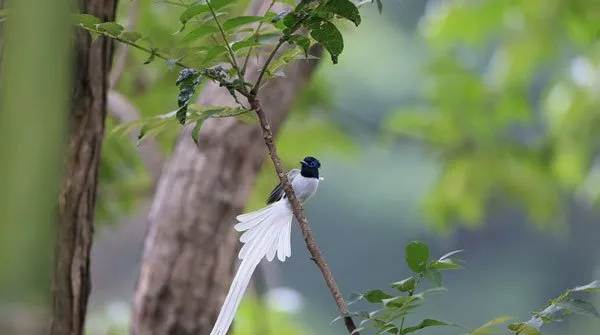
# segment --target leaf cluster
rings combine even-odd
[[[394,291],[375,289],[349,295],[350,305],[362,300],[376,306],[374,311],[350,312],[351,316],[361,319],[358,331],[369,329],[374,330],[375,334],[388,334],[403,335],[416,332],[429,327],[454,327],[465,328],[459,324],[427,318],[411,325],[404,324],[411,313],[425,302],[427,296],[444,292],[445,288],[441,287],[443,280],[443,273],[447,270],[458,270],[463,268],[460,264],[462,260],[454,257],[460,250],[450,252],[436,259],[431,259],[429,247],[424,242],[414,241],[407,244],[405,248],[405,262],[414,275],[388,285]],[[585,292],[600,293],[600,280],[568,290],[558,297],[552,300],[543,308],[539,311],[532,313],[532,317],[527,321],[508,324],[506,329],[517,335],[542,335],[540,330],[541,326],[553,322],[559,322],[574,314],[600,318],[600,314],[590,302],[582,299],[571,298],[573,294]],[[461,335],[482,335],[499,333],[497,327],[515,318],[503,316],[494,319],[475,329]],[[423,284],[423,278],[434,286],[428,289],[420,289]],[[332,323],[342,318],[341,316],[333,320]]]

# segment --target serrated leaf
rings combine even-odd
[[[590,292],[600,292],[600,280],[596,280],[586,285],[576,287],[570,290],[573,292],[579,292],[583,291]]]
[[[224,54],[228,51],[226,47],[218,45],[214,46],[207,51],[207,54],[205,58],[204,57],[204,62],[207,63],[213,60],[219,56]]]
[[[182,25],[182,27],[174,34],[176,34],[184,30],[187,23],[189,21],[194,17],[197,15],[210,12],[210,10],[208,6],[203,4],[198,4],[188,8],[180,15],[179,20]]]
[[[364,293],[363,296],[366,300],[372,303],[378,303],[385,299],[391,298],[392,296],[386,293],[379,289],[374,289],[376,290],[371,290]]]
[[[224,31],[229,31],[243,25],[255,22],[264,21],[265,19],[264,17],[260,16],[239,16],[230,19],[226,21],[222,24]]]
[[[348,298],[348,305],[354,304],[355,303],[363,298],[363,295],[359,293],[354,292],[350,294]]]
[[[442,321],[431,319],[424,319],[422,322],[415,326],[405,328],[400,334],[403,335],[417,331],[427,327],[438,326],[445,326],[460,327],[459,325]]]
[[[235,52],[242,49],[250,47],[261,46],[261,43],[253,40],[244,40],[234,43],[231,47],[234,52]]]
[[[559,320],[571,314],[575,314],[593,317],[600,318],[600,315],[594,306],[589,302],[583,300],[577,299],[570,299],[551,305],[548,309],[552,306],[555,308],[551,312],[562,314],[559,319],[552,319],[553,315],[552,316],[548,314],[543,312],[538,314],[540,317],[545,318],[547,317],[553,320]]]
[[[412,277],[410,277],[403,280],[390,284],[392,288],[402,292],[406,292],[413,291],[415,287],[416,283],[416,280]]]
[[[102,32],[106,32],[111,35],[114,36],[119,36],[124,29],[123,26],[120,25],[115,22],[104,22],[106,23],[101,23],[96,25],[97,30]]]
[[[317,8],[316,13],[331,13],[342,17],[347,19],[352,22],[357,26],[359,26],[361,22],[361,17],[358,9],[355,4],[348,0],[330,0]]]
[[[206,36],[212,34],[217,33],[219,32],[218,28],[217,28],[213,26],[209,26],[205,25],[195,29],[191,31],[187,34],[181,39],[180,43],[183,44],[198,40]]]
[[[425,244],[419,241],[414,241],[407,244],[405,248],[405,256],[406,262],[410,269],[414,272],[419,274],[424,272],[427,266],[427,262],[430,254],[429,247]]]
[[[119,37],[128,41],[134,43],[141,39],[142,37],[143,36],[139,33],[135,31],[127,31],[129,32],[124,32],[119,35]]]
[[[330,54],[333,63],[338,64],[338,57],[343,50],[344,44],[342,35],[335,25],[328,21],[318,20],[320,19],[316,18],[307,23],[307,26],[310,30],[310,36],[322,45]]]

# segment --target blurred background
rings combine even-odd
[[[507,315],[526,320],[529,314],[566,289],[600,278],[600,216],[597,209],[600,191],[600,161],[598,154],[600,122],[600,45],[597,40],[600,29],[600,2],[592,0],[465,0],[461,1],[387,0],[380,15],[374,3],[362,6],[363,23],[358,27],[344,25],[345,48],[336,66],[325,57],[316,76],[298,100],[277,141],[287,169],[295,167],[300,158],[311,154],[321,159],[324,180],[316,196],[304,207],[316,239],[343,293],[385,287],[410,275],[404,261],[404,245],[413,239],[429,243],[433,256],[461,248],[466,269],[448,274],[444,284],[448,292],[430,299],[414,318],[429,317],[476,327],[497,316]],[[118,120],[109,117],[100,174],[100,189],[92,264],[92,292],[87,327],[90,335],[126,333],[146,224],[147,212],[153,193],[153,180],[130,140],[111,132]],[[328,324],[338,313],[319,272],[310,258],[297,225],[292,238],[292,258],[284,264],[270,262],[262,270],[262,279],[268,290],[262,301],[268,304],[271,334],[345,334],[342,324]],[[174,111],[176,71],[159,62],[143,65],[147,55],[133,50],[116,88],[143,117]],[[125,25],[136,15],[136,30],[153,38],[155,44],[176,49],[179,9],[163,1],[120,1],[117,21]],[[543,332],[550,334],[598,334],[600,321],[576,317]],[[239,313],[234,334],[251,334],[262,308],[250,294]],[[269,161],[265,164],[247,210],[260,208],[277,180]],[[178,127],[157,137],[157,147],[153,154],[158,164],[169,155]],[[453,334],[461,331],[432,329],[422,334]],[[353,311],[367,306],[356,304]]]

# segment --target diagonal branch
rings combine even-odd
[[[264,140],[276,170],[285,192],[291,204],[293,212],[299,224],[303,234],[306,245],[313,259],[321,271],[328,287],[344,320],[345,325],[349,333],[360,335],[352,318],[346,303],[324,258],[321,253],[312,236],[310,226],[302,211],[301,205],[295,195],[291,185],[284,170],[273,139],[273,133],[258,99],[250,97],[248,100],[252,110],[257,114],[262,129]]]

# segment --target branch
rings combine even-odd
[[[344,322],[349,334],[354,334],[361,335],[356,330],[356,326],[351,316],[346,303],[322,254],[313,239],[309,223],[303,213],[301,205],[295,195],[292,187],[283,168],[281,161],[277,153],[276,147],[274,143],[272,131],[258,100],[254,97],[250,97],[248,100],[252,110],[257,114],[262,129],[264,140],[276,170],[285,192],[291,204],[293,212],[299,224],[303,234],[306,245],[313,259],[321,271],[323,276],[340,312],[344,319]]]

